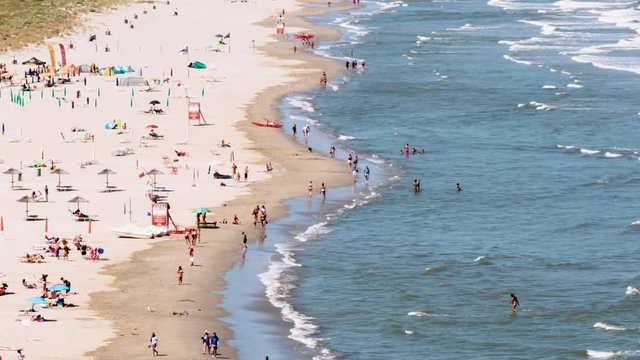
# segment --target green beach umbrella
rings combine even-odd
[[[101,92],[99,87],[97,90],[97,96],[100,97]]]
[[[192,211],[192,213],[200,214],[203,213],[209,213],[211,212],[210,209],[209,209],[205,207],[200,207],[202,208],[197,208]]]
[[[61,107],[61,99],[58,99],[58,106]]]
[[[168,88],[168,92],[167,96],[170,96],[171,94],[171,88]]]
[[[66,96],[67,94],[67,90],[65,86],[63,89],[63,96],[67,97]]]
[[[41,98],[42,100],[44,95],[43,93],[43,89],[42,88],[40,92]]]
[[[94,99],[94,107],[97,107],[97,99],[98,98]]]
[[[51,96],[52,94],[52,98],[55,97],[54,89],[52,87]]]
[[[130,107],[133,107],[133,98],[131,98],[130,103]]]
[[[201,96],[204,97],[205,91],[204,87],[203,87],[201,92]]]
[[[134,97],[135,95],[133,87],[131,90],[131,96]]]
[[[29,92],[29,98],[31,101],[32,97],[32,92]]]

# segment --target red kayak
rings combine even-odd
[[[268,121],[264,122],[252,122],[253,125],[261,127],[282,128],[281,127],[284,125],[271,121]]]

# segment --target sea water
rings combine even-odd
[[[365,2],[361,8],[314,19],[343,29],[341,41],[318,44],[317,53],[341,59],[366,59],[366,67],[331,79],[326,90],[288,96],[282,104],[287,132],[292,124],[311,127],[310,147],[325,152],[331,143],[338,148],[337,158],[344,159],[348,153],[357,154],[373,171],[370,185],[359,176],[355,186],[328,194],[332,204],[324,206],[318,196],[290,201],[291,216],[269,230],[263,246],[264,260],[254,271],[261,285],[252,302],[272,309],[270,321],[258,322],[252,334],[271,333],[271,343],[285,344],[291,353],[278,358],[421,359],[640,358],[640,272],[639,268],[640,202],[640,10],[634,1],[516,0]],[[423,155],[400,155],[404,144],[427,152]],[[516,293],[521,307],[513,315],[508,294]],[[271,349],[267,346],[258,353],[241,353],[242,358],[258,358]],[[415,194],[411,182],[420,179],[422,191]],[[236,345],[249,343],[245,331]],[[229,321],[236,327],[233,310]]]

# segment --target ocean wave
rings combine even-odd
[[[636,226],[640,225],[640,220],[636,220],[634,221],[629,225],[633,225]]]
[[[542,89],[545,90],[556,90],[557,88],[557,86],[553,85],[546,85],[542,86]]]
[[[307,242],[307,241],[316,239],[322,235],[330,233],[332,230],[327,227],[328,222],[321,222],[310,226],[303,232],[296,235],[295,239],[302,242]]]
[[[566,85],[567,88],[583,88],[583,86],[575,83],[571,83]]]
[[[631,296],[640,295],[640,290],[632,286],[627,286],[625,293],[626,295]]]
[[[640,356],[640,351],[636,350],[637,351],[599,351],[586,349],[586,353],[587,357],[593,359],[610,359],[621,358],[619,359],[634,358]]]
[[[526,107],[533,108],[539,111],[550,111],[555,109],[555,107],[551,105],[544,103],[535,101],[531,101],[527,104],[518,104],[518,107]]]
[[[405,328],[404,333],[407,335],[414,335],[414,331],[406,330]]]
[[[505,54],[504,56],[503,54],[503,58],[509,61],[524,65],[533,65],[534,63],[530,61],[520,60],[513,57]]]
[[[557,148],[570,149],[574,149],[577,147],[575,146],[569,145],[565,145],[557,144],[556,146]]]
[[[610,331],[624,331],[628,330],[627,328],[619,326],[609,324],[601,322],[598,322],[593,325],[593,328],[605,330]]]
[[[474,261],[474,263],[482,265],[490,264],[489,260],[486,256],[482,255],[484,256],[478,256]]]
[[[292,106],[308,112],[315,112],[315,110],[312,104],[309,100],[311,100],[307,97],[293,97],[289,98],[288,103]]]
[[[438,265],[440,266],[429,267],[425,268],[425,272],[428,273],[434,273],[443,272],[447,270],[449,268],[445,265]]]
[[[585,148],[581,148],[580,151],[580,153],[588,155],[593,155],[597,154],[601,152],[600,150],[596,150]]]
[[[420,311],[411,311],[407,313],[408,316],[421,317],[425,317],[430,316],[430,314],[426,312]]]
[[[417,36],[417,43],[423,43],[431,40],[432,38],[428,36]]]
[[[289,118],[293,120],[303,121],[312,124],[318,124],[318,121],[309,117],[302,115],[290,115]]]
[[[623,154],[608,152],[608,151],[604,153],[604,156],[607,158],[619,158],[624,156]]]
[[[339,135],[338,140],[346,141],[350,140],[354,140],[358,138],[354,136],[344,135],[340,134],[342,135]]]

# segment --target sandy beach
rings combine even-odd
[[[132,4],[88,17],[84,29],[68,37],[46,40],[46,44],[66,44],[67,63],[132,67],[132,73],[115,76],[81,74],[65,84],[46,89],[41,82],[25,93],[5,82],[0,85],[0,103],[4,133],[0,146],[3,156],[2,172],[14,167],[23,173],[16,189],[11,189],[11,175],[0,176],[3,200],[0,281],[8,285],[7,294],[0,297],[0,322],[4,330],[0,338],[0,354],[4,356],[22,347],[30,358],[46,359],[139,357],[149,356],[148,339],[153,330],[159,335],[159,352],[173,358],[200,358],[199,338],[204,330],[216,331],[222,340],[222,355],[235,359],[233,350],[224,344],[233,334],[217,318],[223,315],[217,306],[225,272],[237,261],[251,261],[251,245],[260,239],[261,231],[252,224],[251,210],[258,204],[267,206],[270,220],[285,213],[281,200],[305,193],[308,181],[333,187],[351,182],[346,165],[309,151],[280,130],[253,126],[250,121],[278,120],[277,101],[288,92],[316,86],[323,70],[331,77],[340,71],[343,64],[306,55],[298,42],[299,51],[293,55],[293,43],[274,33],[276,21],[284,8],[288,34],[309,30],[324,41],[338,34],[306,24],[301,16],[327,10],[320,6],[304,9],[295,1],[202,3],[190,0],[150,4]],[[219,222],[220,229],[204,229],[195,250],[195,266],[189,266],[188,249],[182,235],[152,239],[116,238],[110,229],[132,222],[145,226],[150,223],[151,200],[146,195],[155,179],[146,173],[155,168],[164,172],[155,180],[171,206],[171,216],[176,223],[187,227],[195,224],[194,208],[206,207],[213,211],[207,218]],[[71,281],[71,295],[64,300],[76,307],[35,307],[36,313],[19,311],[32,307],[24,300],[41,295],[42,273],[49,275],[49,286],[62,277]],[[44,253],[45,235],[71,239],[81,234],[88,247],[105,249],[99,261],[85,260],[73,246],[67,261]],[[18,79],[28,66],[10,65],[14,57],[21,62],[33,56],[48,62],[47,46],[37,45],[0,55],[0,63],[7,63]],[[188,101],[199,101],[206,126],[187,122]],[[231,175],[233,162],[242,173],[248,167],[248,181],[213,180],[213,171]],[[71,212],[77,205],[68,201],[77,195],[89,201],[78,206],[96,221],[75,221]],[[25,221],[25,204],[16,200],[35,192],[39,201],[48,186],[48,200],[28,204],[33,221]],[[138,76],[150,82],[149,86],[122,86],[122,80]],[[108,180],[118,191],[105,192],[105,177],[97,173],[106,168],[116,171]],[[23,263],[20,258],[27,253],[44,255],[42,263]],[[105,125],[114,119],[126,124],[126,129],[106,130]],[[185,268],[184,285],[177,286],[176,267]],[[145,113],[154,99],[164,114]],[[58,176],[51,172],[51,165],[68,173],[60,175],[61,192],[57,190]],[[241,232],[248,233],[249,249],[243,256]],[[201,61],[207,69],[189,69],[187,63]],[[163,139],[147,139],[150,125]],[[23,278],[39,288],[26,290],[20,282]],[[217,34],[230,35],[217,47]],[[29,321],[35,313],[50,321]],[[230,224],[234,214],[240,218],[241,225]],[[267,173],[265,164],[270,161],[275,169]],[[47,165],[38,170],[30,164]],[[231,146],[222,148],[222,139]]]

